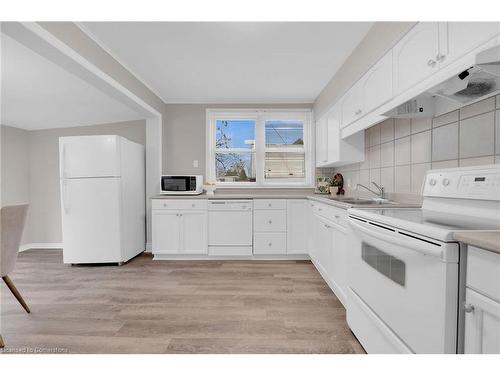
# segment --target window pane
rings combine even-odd
[[[296,148],[298,147],[303,149],[304,142],[303,139],[303,122],[296,120],[269,120],[265,122],[265,129],[266,147],[278,148],[285,149]]]
[[[254,149],[255,139],[255,120],[216,120],[216,149],[239,148]]]
[[[266,152],[265,157],[265,179],[278,178],[305,178],[305,154],[302,152]]]
[[[250,152],[246,153],[216,153],[216,176],[218,182],[256,182],[255,173],[255,154]]]

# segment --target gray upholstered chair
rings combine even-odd
[[[1,237],[0,260],[0,275],[7,286],[28,314],[30,310],[26,303],[12,281],[9,277],[8,274],[12,272],[15,266],[27,213],[28,207],[27,203],[22,205],[6,206],[1,208]],[[4,345],[2,338],[0,337],[0,348]]]

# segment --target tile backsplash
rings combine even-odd
[[[317,176],[324,176],[339,172],[343,174],[347,187],[354,188],[358,182],[368,186],[372,180],[382,185],[390,192],[419,194],[426,170],[433,169],[500,163],[500,94],[431,119],[389,119],[365,131],[365,162],[334,168],[317,169]]]

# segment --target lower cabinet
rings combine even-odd
[[[469,246],[467,260],[466,287],[465,309],[465,333],[464,352],[474,354],[500,354],[500,254],[493,252]]]
[[[309,232],[311,238],[308,246],[309,254],[314,263],[325,280],[339,299],[345,306],[347,298],[347,275],[346,271],[347,263],[347,251],[348,241],[347,220],[345,210],[320,203],[314,202],[310,202],[309,207],[312,212]]]
[[[184,210],[180,211],[174,210],[153,210],[152,243],[153,253],[158,254],[207,254],[208,250],[207,243],[207,211],[198,211]]]
[[[287,250],[287,254],[307,254],[307,240],[308,236],[307,227],[307,223],[308,201],[305,199],[291,199],[287,201],[287,235],[286,240]]]
[[[287,219],[286,200],[277,199],[273,200],[263,199],[258,199],[254,201],[254,230],[253,253],[257,255],[285,255],[287,250],[286,238],[287,232]]]
[[[500,354],[500,303],[479,293],[467,287],[466,292],[465,345],[464,352],[470,354]]]

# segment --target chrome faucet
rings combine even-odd
[[[377,192],[362,184],[359,184],[359,182],[356,186],[356,190],[358,190],[358,187],[362,187],[381,198],[381,199],[385,199],[386,197],[385,188],[378,185],[377,183],[373,182],[371,183],[380,191],[378,192]]]

